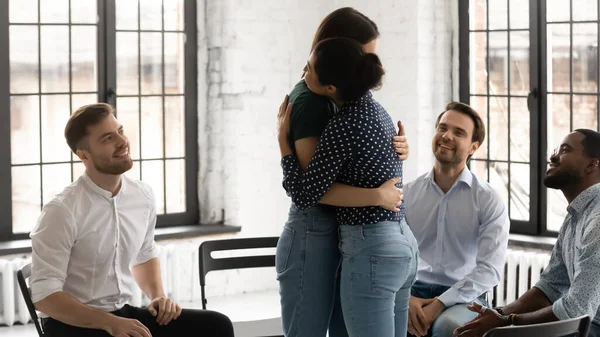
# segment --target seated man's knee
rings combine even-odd
[[[464,324],[463,320],[460,316],[454,315],[448,311],[441,314],[434,322],[431,328],[432,337],[448,337],[453,336],[453,331]]]

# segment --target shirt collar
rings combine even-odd
[[[83,179],[89,187],[95,192],[107,199],[112,199],[113,197],[112,192],[104,189],[100,187],[95,183],[92,180],[87,173],[85,170],[82,176]],[[121,177],[121,185],[119,191],[116,196],[120,195],[123,191],[125,188],[125,181],[126,180]]]
[[[473,176],[471,172],[468,168],[466,165],[458,177],[456,181],[453,186],[457,185],[460,182],[464,183],[468,186],[472,188]],[[434,177],[434,169],[432,168],[427,175],[426,178],[430,180],[432,182],[431,183],[435,184]]]
[[[594,200],[597,195],[600,194],[600,183],[598,183],[589,187],[578,195],[567,207],[567,211],[571,214],[575,213],[576,214],[581,214],[592,200]]]
[[[359,99],[353,101],[349,101],[343,104],[340,108],[335,111],[334,110],[334,115],[341,114],[343,114],[346,109],[350,107],[359,106],[366,101],[369,101],[373,99],[373,96],[371,91],[369,91]]]

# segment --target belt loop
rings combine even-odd
[[[362,239],[366,238],[364,236],[364,225],[360,225],[360,229],[361,239]]]
[[[402,221],[400,221],[399,224],[400,231],[401,235],[404,235],[404,226]]]

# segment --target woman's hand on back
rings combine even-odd
[[[403,161],[407,159],[409,154],[409,147],[402,122],[398,120],[398,135],[392,138],[394,150],[398,155],[399,159]]]
[[[289,143],[290,125],[290,118],[292,107],[292,105],[288,103],[289,99],[289,95],[286,95],[283,102],[281,104],[277,115],[278,127],[278,139],[281,153],[282,157],[293,154],[291,147]]]
[[[396,212],[400,211],[399,207],[403,200],[403,190],[395,186],[401,182],[401,178],[393,178],[388,180],[379,187],[377,188],[379,197],[378,198],[378,206],[390,211]]]

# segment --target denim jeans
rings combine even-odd
[[[283,329],[285,337],[325,337],[329,329],[329,337],[347,337],[342,314],[339,295],[339,279],[338,274],[341,261],[341,256],[338,249],[339,242],[336,222],[333,209],[321,205],[300,211],[296,206],[292,205],[289,212],[289,216],[280,237],[276,251],[276,265],[277,277],[280,287],[280,297]]]
[[[434,322],[426,337],[449,337],[453,336],[453,331],[469,321],[475,318],[478,314],[467,309],[467,304],[463,303],[461,304],[457,304],[446,309]],[[428,299],[439,296],[448,290],[451,287],[442,285],[425,283],[426,282],[416,281],[411,290],[412,296]],[[485,300],[485,294],[476,299],[475,301],[484,306],[488,306],[486,299]],[[408,332],[406,336],[412,336]]]
[[[400,221],[388,221],[362,226],[340,226],[340,248],[343,258],[341,276],[341,299],[343,314],[350,337],[393,337],[406,336],[408,320],[408,307],[411,287],[416,277],[418,254],[418,246],[412,232],[404,220]]]

